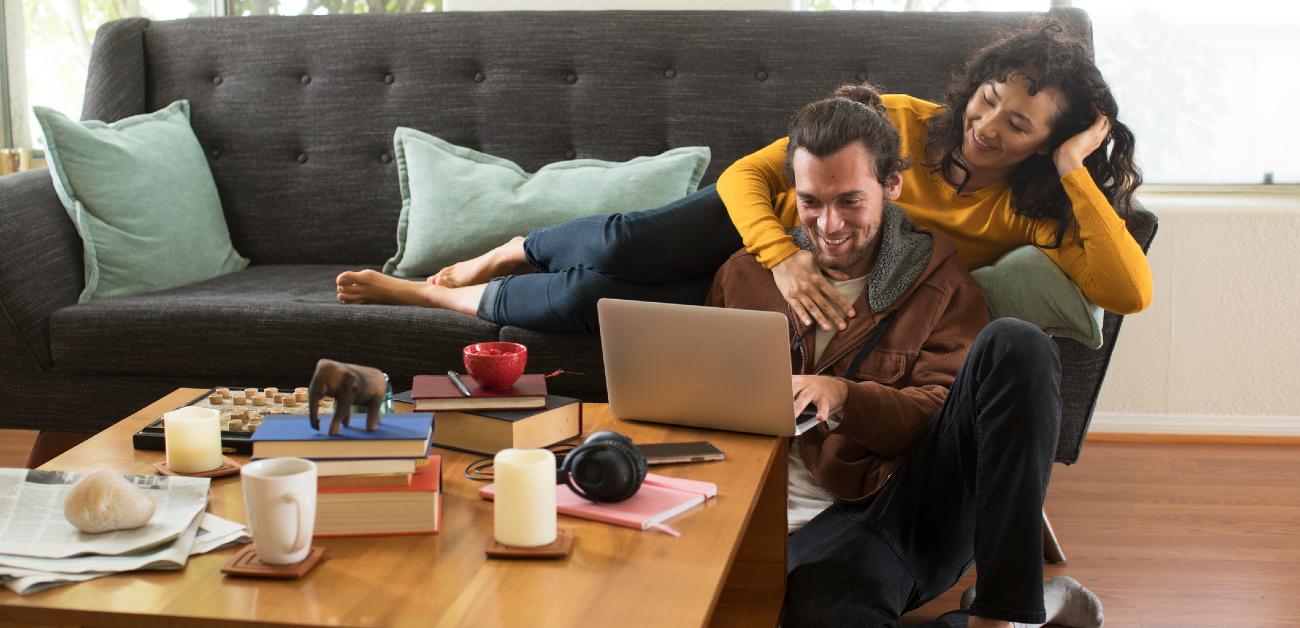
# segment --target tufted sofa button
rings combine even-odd
[[[577,75],[573,73],[569,73],[565,78],[565,81],[570,84],[573,84],[577,82]]]
[[[473,79],[476,83],[481,83],[485,81],[485,74],[482,72],[475,72]]]
[[[860,82],[865,82],[868,76],[866,72],[858,72],[856,75],[856,79]]]
[[[564,152],[564,158],[567,160],[572,160],[576,158],[576,151],[572,148],[567,148]]]
[[[385,84],[389,84],[390,85],[394,83],[395,79],[394,75],[390,73],[385,75],[383,80]]]
[[[381,162],[386,164],[392,162],[392,156],[387,153],[383,153],[380,157]]]
[[[222,84],[224,79],[220,76],[215,76],[212,80],[212,84],[216,86],[218,86]]]
[[[308,75],[305,74],[300,77],[300,82],[305,85],[310,83],[312,78]]]
[[[673,78],[677,75],[675,69],[670,68],[664,71],[664,76],[667,78]]]
[[[212,159],[219,159],[221,155],[221,150],[214,148],[210,150],[210,155]]]
[[[304,153],[300,153],[297,157],[297,161],[301,164],[305,164],[308,160],[308,156]]]
[[[760,81],[764,81],[768,79],[768,72],[764,70],[759,70],[755,75],[756,79]]]

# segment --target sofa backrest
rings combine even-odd
[[[713,149],[706,185],[733,161],[784,134],[789,117],[804,103],[826,96],[841,83],[868,80],[888,90],[939,100],[953,73],[977,47],[1040,14],[981,13],[634,11],[565,11],[299,17],[236,17],[154,22],[138,19],[113,22],[98,31],[82,117],[109,121],[157,109],[182,98],[191,100],[193,128],[209,157],[236,248],[255,263],[381,263],[394,252],[400,201],[392,139],[396,126],[414,127],[457,144],[511,159],[530,171],[554,161],[575,158],[623,160],[680,146],[703,145]],[[1079,10],[1055,9],[1050,14],[1071,30],[1091,37],[1086,15]]]

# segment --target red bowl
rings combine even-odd
[[[463,363],[469,375],[484,388],[492,390],[507,390],[523,375],[527,360],[527,347],[521,344],[509,342],[485,342],[466,346],[463,351]]]

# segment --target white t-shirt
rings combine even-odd
[[[793,533],[833,504],[833,497],[823,489],[817,485],[798,454],[797,438],[789,446],[787,517],[788,533]],[[836,289],[850,304],[856,302],[866,288],[868,276],[842,281],[830,281]],[[813,363],[819,360],[836,331],[824,331],[819,327],[816,332]]]

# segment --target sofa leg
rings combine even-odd
[[[44,464],[93,436],[93,433],[71,432],[63,432],[42,430],[38,435],[32,447],[27,463],[27,468],[33,469]]]
[[[1049,519],[1045,509],[1042,513],[1044,558],[1045,562],[1049,564],[1061,564],[1066,562],[1066,558]]]

